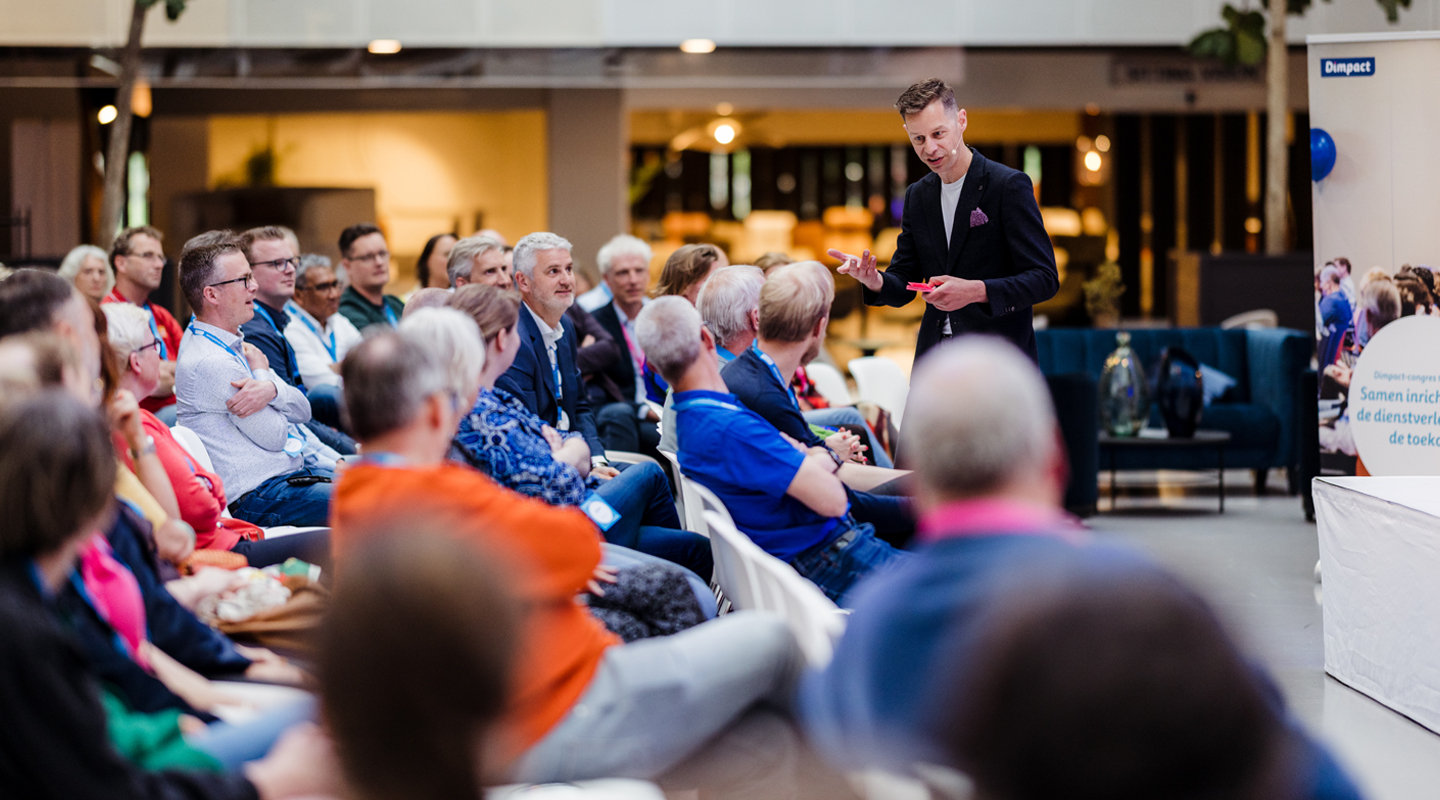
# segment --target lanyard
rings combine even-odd
[[[196,328],[192,323],[189,329],[192,335],[196,335],[204,337],[225,351],[237,360],[246,370],[253,379],[255,376],[254,372],[245,358],[223,342],[217,337],[208,331]]]
[[[745,410],[733,404],[709,398],[700,397],[698,398],[689,398],[674,403],[673,409],[676,411],[684,411],[699,406],[715,407],[735,412],[741,412]]]
[[[393,309],[385,302],[385,298],[383,296],[381,304],[385,318],[391,327],[398,327],[399,320]]]
[[[312,323],[307,315],[303,313],[297,313],[296,315],[301,322],[319,338],[322,344],[326,349],[330,357],[332,362],[337,361],[337,353],[334,328],[330,329],[328,342],[322,337],[319,329]]]
[[[548,359],[552,368],[552,373],[557,401],[563,400],[563,387],[560,370],[558,364],[558,342],[551,342],[547,340],[545,344]]]
[[[382,467],[398,468],[408,466],[408,459],[394,452],[367,452],[358,459],[358,463]]]
[[[154,313],[147,300],[145,304],[137,306],[147,313],[149,327],[159,344],[159,355],[162,360],[168,360],[168,347],[161,335],[156,322]],[[105,298],[109,301],[129,303],[130,301],[120,294],[118,289],[112,289],[110,295]]]
[[[257,300],[254,304],[256,312],[262,315],[276,333],[283,336],[283,332],[277,321],[266,307]]]
[[[758,357],[769,369],[773,376],[787,395],[796,409],[800,408],[798,400],[793,391],[786,383],[781,375],[777,365],[770,356],[757,348],[753,349]]]
[[[286,455],[292,458],[299,457],[303,452],[306,443],[304,437],[299,431],[295,423],[289,423],[286,432],[286,441],[283,451]],[[252,378],[256,378],[254,372],[245,358],[208,331],[196,328],[192,322],[189,329],[192,334],[202,336],[210,341],[237,359],[245,368]]]

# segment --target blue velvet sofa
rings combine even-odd
[[[1217,328],[1131,330],[1131,345],[1152,381],[1164,347],[1178,345],[1200,361],[1236,379],[1238,384],[1204,410],[1199,427],[1229,432],[1232,437],[1224,455],[1227,467],[1256,469],[1257,487],[1263,489],[1265,472],[1272,467],[1286,467],[1292,493],[1299,490],[1300,424],[1316,424],[1305,417],[1300,379],[1308,368],[1314,340],[1309,335],[1290,329],[1224,330]],[[1099,428],[1095,396],[1106,358],[1116,347],[1116,329],[1055,329],[1037,331],[1039,363],[1049,382],[1076,475],[1066,501],[1073,508],[1093,503],[1098,494],[1092,482],[1098,466],[1094,444],[1086,452],[1085,443],[1098,441]],[[1115,461],[1118,469],[1213,469],[1213,454],[1206,450],[1142,448],[1119,450]],[[1152,405],[1151,426],[1163,427],[1158,410]],[[1087,390],[1092,398],[1080,397]]]

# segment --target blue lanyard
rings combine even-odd
[[[391,327],[398,327],[399,320],[396,314],[389,304],[385,302],[385,299],[382,295],[382,301],[381,303],[384,315],[387,321]]]
[[[559,360],[558,343],[551,343],[547,341],[545,344],[547,352],[547,360],[550,360],[557,401],[563,400],[563,387],[560,370],[558,364]],[[551,346],[555,347],[554,356],[552,360],[551,356]]]
[[[283,331],[274,317],[258,300],[254,304],[256,312],[262,315],[276,333],[283,335]]]
[[[159,344],[159,355],[162,360],[168,360],[168,349],[160,333],[152,310],[147,306],[145,310],[147,311],[149,326],[156,340]]]
[[[398,468],[408,466],[408,459],[395,453],[389,452],[370,452],[364,454],[358,459],[358,463],[382,467]]]
[[[784,380],[776,364],[772,358],[756,347],[754,351],[758,357],[769,369],[773,376],[787,395],[791,401],[793,406],[798,410],[800,407],[798,400],[793,391]]]
[[[194,335],[202,336],[224,350],[238,361],[245,368],[253,379],[255,376],[254,372],[245,358],[223,342],[210,332],[200,329],[195,328],[192,322],[189,331]]]
[[[689,398],[675,403],[672,408],[676,411],[684,411],[699,406],[715,407],[735,412],[743,412],[743,409],[733,404],[709,398]]]
[[[297,313],[296,315],[301,322],[320,340],[330,356],[332,362],[338,361],[335,337],[335,332],[333,326],[329,334],[329,339],[328,344],[322,336],[318,328],[312,323],[307,315],[303,313]]]

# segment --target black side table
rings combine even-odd
[[[1212,448],[1216,451],[1219,488],[1219,513],[1223,514],[1225,497],[1224,466],[1224,449],[1231,439],[1231,434],[1224,431],[1200,429],[1196,431],[1193,437],[1188,439],[1141,435],[1129,437],[1116,437],[1102,432],[1098,438],[1102,464],[1108,456],[1110,476],[1110,511],[1115,511],[1118,498],[1116,492],[1116,454],[1123,449],[1175,449]]]

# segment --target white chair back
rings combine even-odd
[[[1224,320],[1220,324],[1221,329],[1262,329],[1278,327],[1278,314],[1270,309],[1256,309],[1235,315]]]
[[[843,406],[850,405],[853,401],[850,390],[842,374],[835,367],[816,361],[804,367],[806,372],[820,394],[833,406]]]
[[[171,428],[171,432],[174,437],[189,454],[203,467],[208,471],[214,472],[214,466],[202,441],[195,432],[183,426],[177,424]]]
[[[705,521],[702,515],[703,507],[699,497],[693,494],[693,487],[698,485],[686,478],[682,473],[677,455],[665,450],[659,450],[659,452],[670,461],[679,484],[680,496],[677,500],[680,507],[680,516],[687,530],[705,536],[709,536]]]
[[[877,404],[889,412],[897,428],[901,426],[908,390],[908,380],[898,364],[887,358],[871,356],[854,359],[848,363],[848,368],[856,381],[859,399]]]
[[[845,613],[811,582],[800,575],[789,565],[764,551],[737,527],[722,501],[713,492],[695,483],[695,492],[703,505],[715,563],[714,579],[734,608],[772,611],[784,617],[810,665],[820,669],[833,657],[834,644],[845,630]]]

